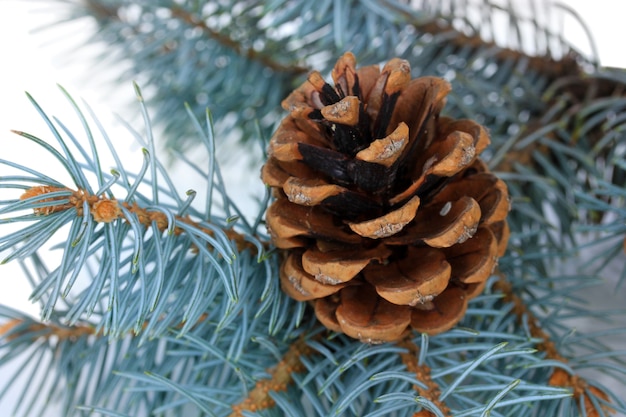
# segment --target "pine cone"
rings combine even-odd
[[[357,69],[354,55],[347,53],[338,60],[332,73],[334,88],[315,72],[281,104],[290,113],[282,122],[269,143],[269,158],[262,171],[262,180],[273,189],[276,199],[266,213],[267,227],[274,243],[284,254],[280,275],[282,289],[294,299],[314,302],[316,316],[328,328],[369,343],[397,340],[410,328],[431,334],[443,332],[454,326],[464,316],[468,300],[481,292],[508,240],[508,228],[505,220],[509,207],[507,186],[492,174],[477,157],[490,142],[484,127],[470,120],[454,120],[440,116],[450,84],[441,78],[424,77],[411,80],[409,62],[394,58],[383,67],[369,66]]]

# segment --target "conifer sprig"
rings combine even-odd
[[[545,353],[545,360],[550,361],[562,362],[563,367],[555,367],[548,381],[548,385],[570,388],[573,393],[573,398],[580,408],[584,408],[586,415],[594,417],[602,415],[612,415],[615,411],[611,404],[608,394],[598,387],[592,386],[582,377],[572,372],[566,357],[562,356],[556,344],[542,328],[539,321],[528,308],[519,296],[515,294],[512,286],[502,277],[493,287],[504,294],[504,301],[513,304],[512,312],[517,316],[517,320],[527,326],[531,336],[542,341],[536,345],[538,349]]]
[[[468,6],[462,0],[409,2],[390,0],[379,2],[352,0],[342,3],[324,1],[320,3],[302,4],[281,0],[265,5],[236,0],[213,3],[207,6],[192,0],[177,2],[174,8],[170,1],[149,2],[89,0],[64,4],[67,15],[63,22],[91,16],[100,29],[88,42],[105,42],[108,53],[100,58],[104,61],[126,59],[131,65],[120,77],[125,81],[139,79],[156,89],[150,100],[164,104],[153,109],[157,120],[166,126],[167,140],[172,149],[182,151],[194,146],[188,139],[190,130],[180,109],[180,103],[188,102],[197,118],[201,116],[207,106],[216,112],[217,132],[228,132],[246,141],[254,139],[258,124],[266,134],[272,131],[280,116],[278,111],[280,102],[311,68],[328,73],[336,58],[346,51],[353,51],[362,64],[378,63],[395,56],[408,60],[415,70],[413,75],[436,75],[445,77],[453,83],[456,97],[449,100],[460,115],[471,118],[480,113],[504,134],[509,127],[523,124],[525,117],[502,121],[502,114],[493,114],[495,104],[534,113],[533,97],[558,77],[580,72],[578,63],[594,65],[597,57],[586,58],[564,39],[557,22],[566,16],[585,26],[569,9],[551,4],[540,6],[529,0],[531,13],[516,12],[484,0]],[[492,21],[507,20],[507,37],[496,42],[498,29]],[[527,79],[518,80],[518,73],[527,73]],[[534,41],[529,43],[522,34],[529,34]],[[545,21],[532,20],[547,16]]]
[[[44,302],[42,317],[46,320],[53,316],[58,299],[70,304],[65,317],[70,325],[98,316],[96,330],[109,334],[124,335],[129,331],[153,333],[154,329],[189,321],[194,322],[202,313],[202,300],[212,293],[207,290],[223,284],[226,296],[223,300],[224,321],[239,299],[238,282],[246,273],[241,271],[252,257],[264,262],[265,247],[246,219],[232,217],[232,211],[239,212],[228,198],[224,197],[225,214],[220,215],[209,199],[204,213],[195,208],[192,203],[195,192],[188,192],[186,200],[180,197],[166,171],[147,149],[153,151],[150,121],[146,114],[147,141],[135,131],[135,136],[144,141],[143,165],[136,175],[127,171],[109,141],[108,147],[118,165],[108,173],[103,172],[94,138],[89,123],[73,100],[64,92],[77,112],[91,150],[91,156],[74,135],[59,121],[54,121],[29,97],[47,124],[61,151],[39,138],[24,132],[15,133],[40,145],[62,164],[74,182],[73,187],[66,186],[31,168],[5,161],[18,174],[0,178],[0,185],[3,189],[24,190],[18,199],[4,201],[0,209],[3,223],[31,223],[22,230],[0,237],[0,251],[13,250],[5,260],[24,259],[34,254],[66,224],[70,225],[67,238],[57,246],[64,251],[59,264],[35,284],[32,298]],[[219,168],[212,161],[202,170],[211,184],[207,192],[225,193],[220,179]],[[265,308],[269,307],[274,293],[270,266],[261,297]],[[208,149],[212,146],[212,134],[199,131]],[[160,320],[143,326],[153,314]],[[97,184],[92,186],[89,177],[96,177]],[[239,223],[241,232],[234,230],[235,223]],[[179,309],[169,310],[173,302]]]

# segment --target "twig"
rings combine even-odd
[[[14,318],[1,325],[0,326],[0,338],[5,337],[8,342],[28,333],[38,333],[37,337],[32,340],[55,337],[59,343],[64,340],[76,340],[81,337],[101,334],[101,332],[97,332],[93,326],[82,324],[69,327],[48,323],[32,322],[22,329],[17,329],[25,323],[25,320]]]
[[[125,219],[121,209],[120,205],[137,216],[140,223],[147,228],[152,226],[153,222],[157,225],[158,230],[163,233],[168,227],[168,218],[163,212],[149,211],[134,203],[122,202],[102,196],[91,195],[83,190],[74,190],[49,186],[35,186],[26,190],[20,198],[24,199],[59,191],[68,191],[72,192],[68,202],[63,204],[53,204],[57,201],[66,199],[66,197],[60,197],[42,198],[39,202],[51,202],[48,206],[34,208],[35,214],[45,215],[70,209],[75,209],[78,216],[82,216],[84,202],[88,203],[93,219],[97,222],[108,223],[118,219]],[[257,253],[257,248],[251,243],[247,241],[243,235],[232,229],[222,230],[230,240],[235,242],[239,251],[247,249],[253,253]],[[199,225],[188,217],[175,216],[176,221],[193,226],[207,234],[213,236],[214,232]],[[176,225],[174,229],[174,235],[181,235],[184,230]]]
[[[533,116],[525,125],[518,138],[518,143],[534,134],[540,129],[544,129],[549,125],[553,126],[552,130],[544,132],[542,136],[548,140],[562,143],[567,146],[574,146],[581,138],[581,127],[597,112],[591,112],[587,109],[602,100],[607,100],[626,97],[626,83],[616,79],[610,79],[599,73],[599,75],[581,75],[564,76],[553,82],[544,93],[545,110]],[[524,166],[531,166],[535,165],[533,154],[538,152],[548,156],[552,151],[543,140],[536,140],[523,147],[513,146],[495,166],[493,170],[504,172],[516,172],[515,163]],[[622,126],[613,126],[607,127],[605,123],[598,122],[590,129],[584,131],[584,140],[588,141],[588,146],[595,147],[610,132],[606,129],[618,130]],[[605,154],[614,150],[614,145],[604,145],[601,155],[606,158]],[[558,130],[567,129],[567,135],[558,134]],[[552,116],[546,119],[546,114]]]
[[[242,45],[228,36],[217,31],[208,26],[205,22],[197,16],[180,7],[174,6],[170,8],[172,17],[176,18],[189,25],[199,29],[204,33],[221,45],[250,60],[259,62],[263,65],[277,72],[285,72],[297,75],[304,74],[310,71],[310,68],[296,65],[289,65],[283,64],[275,60],[270,56],[251,48],[246,48]],[[110,19],[121,21],[122,17],[118,14],[116,9],[103,6],[100,2],[92,0],[86,0],[87,6],[91,8],[92,12],[96,17]]]
[[[426,22],[419,21],[405,9],[398,8],[392,3],[385,1],[386,6],[393,9],[404,17],[405,21],[410,24],[419,32],[435,35],[440,34],[445,34],[445,42],[460,48],[470,47],[476,49],[482,48],[496,51],[492,57],[497,61],[514,61],[527,60],[529,68],[554,80],[560,76],[580,74],[581,70],[578,61],[583,59],[580,55],[571,51],[558,60],[547,55],[541,56],[532,56],[521,51],[501,46],[492,41],[485,40],[479,34],[467,35],[455,29],[451,23],[434,15]]]
[[[272,407],[276,404],[269,394],[271,392],[285,391],[292,382],[294,373],[305,372],[305,368],[301,361],[302,357],[310,355],[314,351],[306,343],[304,338],[299,338],[291,345],[277,365],[269,371],[270,378],[259,380],[246,398],[239,403],[232,406],[230,417],[242,417],[245,410],[255,412]],[[78,325],[67,327],[54,324],[33,322],[27,325],[22,329],[17,329],[26,323],[21,319],[11,319],[0,326],[0,339],[4,338],[7,342],[29,333],[37,333],[36,339],[54,337],[58,343],[64,340],[73,341],[85,336],[102,336],[102,331],[98,332],[90,325]],[[205,317],[200,317],[199,322],[203,321]]]
[[[237,404],[232,406],[233,411],[228,417],[242,417],[244,411],[256,412],[275,406],[275,401],[269,396],[270,391],[277,392],[286,390],[293,381],[293,374],[305,371],[305,368],[301,361],[301,357],[310,355],[313,351],[306,343],[304,338],[298,338],[290,347],[283,356],[280,362],[273,368],[269,370],[270,378],[258,381],[255,386],[244,400]]]
[[[236,52],[238,55],[243,56],[252,61],[256,61],[273,70],[279,72],[289,72],[295,75],[304,74],[310,71],[310,68],[294,65],[288,65],[282,64],[274,60],[269,56],[258,51],[252,48],[245,48],[239,43],[227,36],[211,28],[202,20],[195,15],[179,7],[171,7],[172,16],[180,19],[184,22],[190,25],[200,29],[210,37],[220,44]]]
[[[537,346],[538,350],[545,352],[547,360],[548,359],[566,363],[567,359],[558,352],[555,344],[547,333],[541,327],[540,322],[537,317],[533,314],[520,297],[514,293],[512,285],[502,276],[494,285],[493,289],[503,292],[505,302],[514,304],[512,311],[520,322],[525,318],[528,324],[530,335],[534,338],[542,340]],[[598,417],[602,415],[615,414],[615,410],[606,404],[601,404],[603,414],[594,405],[591,400],[590,395],[600,398],[608,402],[609,398],[607,394],[596,387],[590,385],[579,375],[571,375],[561,368],[556,368],[553,372],[548,381],[549,385],[571,388],[577,404],[580,406],[580,400],[582,399],[587,417]]]
[[[451,416],[451,411],[444,403],[439,400],[440,393],[440,389],[437,383],[432,380],[430,369],[427,365],[420,365],[418,361],[419,351],[419,347],[408,337],[397,344],[408,350],[408,352],[400,354],[403,363],[409,371],[415,374],[419,380],[425,384],[427,388],[425,389],[415,384],[414,389],[420,396],[428,399],[436,405],[445,417]],[[424,409],[412,415],[415,417],[434,417],[435,415],[429,411]]]
[[[0,338],[5,337],[8,342],[18,337],[31,333],[37,333],[32,340],[34,341],[43,338],[47,338],[54,337],[58,341],[68,340],[75,341],[84,336],[93,336],[100,337],[105,335],[103,330],[97,330],[93,325],[88,323],[76,324],[69,326],[63,326],[58,324],[39,322],[28,320],[30,323],[25,325],[26,320],[14,318],[0,325]],[[194,326],[198,325],[207,319],[208,315],[204,313],[195,322]],[[143,330],[148,327],[149,322],[145,321],[142,326]],[[184,322],[180,322],[175,328],[179,329],[184,326]],[[129,335],[137,336],[136,332],[129,332]]]

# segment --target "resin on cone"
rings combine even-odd
[[[262,170],[262,180],[274,190],[275,200],[266,213],[267,226],[274,245],[283,251],[280,279],[283,290],[294,299],[313,302],[317,318],[328,328],[368,343],[377,343],[397,340],[411,329],[433,335],[448,330],[461,320],[465,313],[468,300],[480,294],[499,257],[505,252],[508,236],[506,218],[509,208],[507,187],[477,158],[490,142],[486,129],[471,120],[454,120],[440,115],[451,87],[447,81],[434,77],[411,78],[409,62],[395,58],[382,67],[376,65],[357,68],[354,55],[345,53],[332,70],[333,87],[316,71],[283,101],[283,106],[289,113],[271,139],[268,160]]]

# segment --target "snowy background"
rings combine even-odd
[[[10,129],[21,130],[48,138],[49,133],[23,92],[28,91],[46,110],[64,121],[75,120],[75,115],[58,89],[57,84],[64,86],[72,95],[88,102],[113,137],[119,128],[121,137],[128,137],[114,120],[112,114],[132,100],[134,95],[131,85],[111,90],[110,84],[93,81],[89,74],[98,73],[98,79],[102,78],[102,69],[90,58],[96,51],[73,52],[90,33],[91,24],[84,22],[33,33],[33,29],[54,20],[55,9],[50,5],[57,2],[33,2],[26,0],[0,0],[0,99],[0,158],[24,161],[25,156],[36,168],[45,163],[33,148],[26,148],[15,142],[23,142]],[[626,67],[626,53],[624,49],[626,2],[611,0],[566,0],[566,5],[577,11],[589,27],[597,45],[601,63],[607,66]],[[25,311],[37,317],[39,308],[28,301],[30,288],[17,264],[10,263],[0,266],[0,303]],[[573,20],[565,22],[565,36],[584,52],[590,51],[586,36],[581,26]],[[140,149],[129,141],[122,141],[117,151],[128,154],[130,159],[142,164]],[[0,417],[7,415],[12,408],[11,398],[0,399]],[[5,386],[6,376],[0,374],[0,389]],[[620,301],[603,298],[603,303],[612,302],[617,306]],[[53,409],[48,416],[56,416]],[[245,173],[248,179],[251,173],[239,170]],[[242,183],[247,179],[241,176]]]

